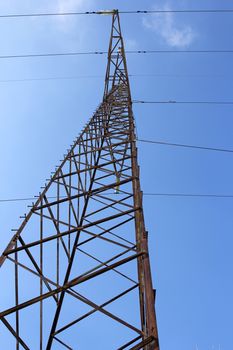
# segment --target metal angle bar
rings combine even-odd
[[[133,198],[133,194],[129,192],[122,190],[122,188],[120,188],[117,194],[116,194],[113,192],[102,193],[102,195],[96,194],[95,197],[102,198],[106,200],[108,199],[109,201],[113,200],[114,202],[113,195],[116,195],[119,197],[122,195],[132,195]]]
[[[17,306],[19,302],[19,281],[18,266],[19,265],[15,264],[15,305]],[[19,336],[19,314],[18,310],[15,314],[16,334]],[[16,339],[16,350],[19,350],[19,341],[20,340]],[[17,263],[18,261],[18,254],[16,251],[15,255],[15,259]],[[16,248],[17,246],[17,241],[16,243]]]
[[[78,221],[75,210],[71,199],[69,202],[72,210],[73,216],[77,225],[78,225]],[[66,182],[64,178],[62,178],[63,184],[64,185],[67,196],[70,198],[71,194],[69,190],[66,188],[68,187]],[[71,188],[71,184],[69,184],[69,188]],[[80,183],[80,179],[79,177],[79,181]],[[70,227],[70,223],[69,221],[69,225]]]
[[[126,134],[122,132],[125,131],[127,131],[129,126],[129,121],[128,119],[126,124],[126,122],[119,121],[121,122],[115,121],[115,123],[112,123],[111,128],[109,128],[109,129],[111,133],[112,136],[112,133],[117,132],[118,132],[118,131],[124,134],[124,135]],[[110,136],[109,139],[111,139]]]
[[[113,148],[112,154],[113,152],[115,156],[123,156],[121,155],[127,152],[125,152],[125,148],[123,147],[116,149]],[[102,153],[101,159],[110,159],[108,158],[111,154],[111,152],[107,151],[104,153]],[[127,151],[130,151],[130,147],[129,147],[127,148],[126,149]],[[116,164],[116,162],[113,162],[113,166],[117,165]],[[128,146],[128,143],[125,144]],[[129,152],[128,152],[127,157],[129,154]],[[114,157],[116,160],[118,159]]]
[[[90,132],[89,137],[90,138],[82,139],[82,143],[80,142],[79,141],[80,146],[81,146],[86,149],[88,147],[91,148],[91,145],[88,145],[88,142],[91,141],[101,141],[101,139],[103,135],[100,133],[99,134],[97,133],[98,136],[96,136],[96,133],[91,134]],[[108,132],[105,132],[105,134],[104,136],[108,137],[112,135]],[[102,150],[103,149],[101,148],[105,146],[101,146],[97,147],[96,151]],[[102,129],[100,128],[99,127],[98,131],[101,132]],[[81,153],[80,151],[81,155],[85,155],[85,152]],[[75,154],[73,155],[77,156],[80,154]],[[71,157],[69,154],[67,157]],[[85,136],[86,133],[82,134]],[[83,143],[85,142],[86,144]],[[87,146],[86,145],[87,143]]]
[[[77,277],[82,277],[87,276],[91,273],[92,273],[97,270],[103,266],[103,264],[106,266],[110,266],[108,265],[107,264],[119,258],[120,257],[121,257],[127,253],[132,251],[134,247],[130,248],[129,248],[122,252],[112,257],[103,263],[102,263],[99,265],[87,271],[81,275]]]
[[[52,221],[52,218],[51,217],[44,214],[42,216],[40,213],[36,212],[34,214],[39,216],[45,219],[49,219],[48,220]],[[55,221],[57,224],[61,224],[65,226],[68,226],[68,223],[60,220],[59,218],[59,220],[55,219]],[[72,225],[71,226],[72,228],[76,228],[76,226]]]
[[[113,268],[117,267],[133,260],[145,254],[145,252],[140,252],[122,260],[102,269],[88,275],[89,276],[78,277],[73,279],[64,285],[49,292],[45,293],[42,295],[29,300],[20,304],[16,307],[16,306],[3,311],[0,314],[0,318],[2,321],[2,318],[10,314],[11,314],[17,310],[19,310],[23,309],[40,301],[40,300],[44,300],[50,297],[77,285],[91,279],[109,271]]]
[[[7,259],[13,263],[18,265],[20,267],[40,278],[41,276],[40,274],[35,271],[34,271],[25,265],[19,262],[16,262],[15,260],[8,256]],[[48,278],[44,276],[42,276],[44,281],[46,281],[54,286],[61,286],[59,285]]]
[[[119,36],[115,37],[117,36],[114,36],[115,41],[116,41],[111,51],[111,53],[117,48],[117,44],[118,45],[120,41],[120,37]]]
[[[137,341],[137,340],[141,339],[141,336],[139,336],[130,341],[125,344],[116,350],[122,350],[126,349],[129,345],[131,345]]]
[[[73,350],[73,348],[72,348],[56,337],[54,335],[54,339],[61,344],[66,348],[70,350]]]
[[[58,226],[57,226],[55,218],[51,209],[49,205],[48,208],[48,210],[51,217],[53,223],[57,232],[57,234],[58,237],[61,241],[63,247],[68,259],[69,259],[69,254],[67,248],[63,239],[61,236],[58,236],[59,235],[62,233],[59,230]],[[44,195],[44,199],[46,204],[48,205],[49,202],[48,201],[46,195]],[[42,238],[41,242],[43,240]],[[41,209],[43,209],[42,207]]]
[[[96,200],[96,198],[95,197],[102,198],[104,200],[113,202],[114,201],[115,201],[112,197],[108,196],[107,197],[103,195],[99,194],[96,194],[98,195],[94,195],[96,196],[94,197],[92,198]],[[128,193],[124,192],[122,193],[127,195],[127,197],[122,197],[126,199],[122,199],[125,200],[134,196],[133,195],[132,193]],[[121,203],[121,205],[129,206],[126,203]]]
[[[115,171],[110,171],[105,175],[101,175],[103,176],[98,177],[95,179],[95,183],[99,183],[97,181],[109,178],[110,177],[111,178],[115,173]],[[101,185],[103,185],[102,183]]]
[[[81,301],[88,305],[93,307],[93,308],[111,318],[116,321],[120,323],[137,333],[141,335],[143,332],[136,327],[135,327],[124,320],[115,315],[108,311],[104,309],[89,299],[85,297],[78,293],[76,293],[76,297]]]
[[[111,127],[109,126],[108,132],[105,132],[105,137],[108,138],[114,138],[115,140],[115,135],[119,135],[126,136],[123,140],[122,138],[122,144],[121,142],[117,142],[113,143],[116,144],[116,147],[119,146],[123,145],[128,139],[127,134],[128,133],[124,132],[128,130],[124,130],[119,128],[114,129],[112,126],[112,129],[114,130],[110,131]],[[87,154],[93,152],[93,148],[91,148],[91,144],[88,144],[89,141],[99,141],[100,138],[93,137],[89,137],[91,138],[85,140],[87,144],[86,146],[85,144],[85,152],[80,152],[81,157],[82,156],[84,156],[87,152]],[[103,146],[105,145],[100,146],[98,143],[98,146],[94,149],[94,153],[98,151],[107,150],[108,150],[108,146]],[[74,157],[80,156],[79,155],[78,153],[74,153]],[[115,122],[118,118],[118,117],[117,115],[115,118]],[[87,150],[88,147],[91,150]],[[112,125],[114,125],[113,122]],[[118,125],[120,122],[119,120],[119,122]]]
[[[79,322],[87,317],[88,317],[97,311],[99,311],[96,309],[94,309],[90,311],[82,316],[78,318],[66,325],[59,329],[55,332],[55,335],[62,332],[63,331],[70,327]],[[138,287],[138,283],[137,285],[133,286],[109,300],[99,306],[102,308],[108,305],[118,299],[122,297]],[[139,339],[141,338],[140,336]]]
[[[20,344],[25,350],[30,350],[28,346],[25,343],[18,335],[12,327],[4,317],[2,317],[1,320],[3,323],[8,329],[17,340]]]
[[[121,222],[114,226],[106,230],[106,229],[102,232],[99,234],[98,235],[100,236],[106,234],[104,233],[108,233],[126,242],[127,243],[128,243],[133,246],[134,246],[134,243],[133,243],[118,235],[112,232],[111,231],[130,221],[134,218],[129,218],[125,220],[126,221]],[[98,237],[92,237],[94,238],[90,238],[84,241],[79,243],[77,246],[78,247]]]
[[[113,188],[116,184],[115,182],[108,185],[100,187],[90,191],[84,192],[80,194],[71,196],[72,197],[67,198],[63,198],[58,201],[54,201],[44,205],[36,207],[33,208],[32,211],[40,210],[42,208],[46,208],[50,206],[54,206],[54,205],[66,202],[71,200],[76,199],[85,195],[91,196],[92,195],[96,193],[105,191],[105,190]],[[131,179],[126,179],[119,182],[119,185],[125,184],[133,180],[133,177],[129,178]]]
[[[125,197],[124,197],[120,200],[115,201],[113,197],[110,197],[110,200],[108,202],[110,201],[111,203],[110,207],[116,204],[120,206],[120,205],[128,208],[132,208],[133,207],[132,205],[127,203],[126,201],[130,199],[134,195],[130,194]],[[97,196],[92,196],[92,200],[102,204],[105,205],[107,205],[107,199],[109,199],[109,197],[102,196],[96,195]],[[117,194],[113,193],[110,193],[114,196],[117,197]],[[103,200],[101,200],[97,198],[101,198]],[[86,217],[87,217],[90,215],[88,214]],[[122,209],[121,212],[123,212]]]
[[[93,237],[94,238],[98,238],[112,244],[119,246],[120,247],[127,248],[129,247],[125,245],[110,239],[105,237],[102,237],[102,235],[96,234],[91,232],[87,230],[82,230],[82,232],[84,232],[89,235]]]
[[[85,255],[102,264],[98,266],[108,266],[108,264],[104,262],[103,262],[94,256],[84,251],[79,248],[76,249],[81,252]],[[137,282],[129,277],[129,276],[126,275],[116,269],[113,269],[111,270],[118,274],[130,281],[136,284],[139,283]]]
[[[85,192],[85,189],[83,188],[79,188],[72,185],[71,184],[70,189],[74,190],[78,192],[83,191],[81,192]],[[52,181],[57,184],[61,184],[60,185],[65,187],[64,183],[56,180]],[[60,198],[67,198],[67,194],[66,196],[60,196]],[[37,213],[35,212],[34,212],[35,214]],[[53,198],[55,198],[54,196]]]
[[[28,244],[23,244],[25,245],[16,249],[12,249],[12,250],[5,253],[7,255],[11,254],[17,251],[23,250],[37,245],[43,243],[50,241],[59,237],[62,237],[70,234],[71,233],[79,232],[85,229],[98,224],[101,223],[112,220],[131,213],[141,209],[142,208],[135,208],[122,213],[116,214],[96,221],[89,224],[84,225],[80,227],[66,231],[62,233],[44,238],[41,240],[35,241]]]
[[[76,159],[75,161],[74,159],[75,166],[78,176],[79,183],[81,186],[82,191],[85,192],[85,190],[83,186],[82,179],[80,175],[79,170],[77,163]],[[64,184],[65,184],[65,181],[63,177],[62,179]],[[63,173],[62,174],[63,176]]]
[[[43,280],[42,276],[43,274],[43,267],[44,253],[43,246],[41,243],[40,248],[40,263],[39,267],[41,272],[40,279],[40,295],[44,294],[43,293]],[[43,301],[40,301],[40,350],[44,349],[43,348]],[[43,223],[43,209],[41,209],[40,214],[40,239],[43,239],[43,231],[44,227]],[[41,202],[43,205],[43,200]],[[8,258],[9,260],[9,255]],[[17,246],[16,247],[17,249]]]
[[[106,233],[115,236],[113,237],[118,237],[120,240],[120,236],[119,236],[115,234],[111,231],[110,232],[111,228],[107,229],[106,228],[99,225],[97,225],[95,226],[103,231],[98,234],[95,235],[97,236],[92,238],[99,238],[97,237],[102,236]],[[134,217],[129,215],[128,214],[129,218],[129,221],[134,219]],[[123,247],[128,247],[123,244],[119,244],[121,243],[118,244]],[[128,243],[128,242],[129,241],[125,240],[121,237],[121,240],[123,240]],[[120,222],[118,227],[121,226],[121,222]],[[134,245],[134,243],[129,242],[129,243]],[[86,232],[84,229],[83,232]],[[87,221],[88,223],[88,220]]]
[[[92,173],[91,169],[90,171],[91,165],[88,159],[87,153],[86,152],[84,153],[85,159],[86,169],[88,169],[84,172],[85,180],[85,186],[83,187],[87,188],[86,184],[87,178],[87,173],[89,173],[90,179],[90,183],[92,180]],[[86,141],[84,142],[83,143],[83,147],[84,151],[87,151],[88,147],[88,143],[87,139],[83,141]],[[91,143],[89,147],[93,150],[92,144]],[[90,137],[90,141],[92,142],[92,137]],[[99,156],[98,158],[98,162],[99,164]],[[94,164],[94,166],[98,165],[98,164]],[[101,137],[102,139],[102,136]]]
[[[117,184],[120,187],[125,184],[132,181],[133,179],[131,177],[127,176],[126,178],[125,176],[125,180],[122,180],[118,182],[116,182],[110,185],[105,185],[110,187],[106,188],[106,190],[116,189],[115,188]],[[95,185],[96,184],[102,188],[103,184],[100,182],[95,181]],[[99,192],[105,192],[103,191],[105,190],[101,191]],[[99,193],[97,190],[97,194]],[[109,194],[113,194],[115,193],[111,193]],[[120,190],[119,191],[120,193]]]
[[[49,285],[43,277],[44,277],[41,270],[33,257],[31,253],[27,247],[25,247],[25,250],[27,254],[33,265],[37,271],[41,276],[43,280],[45,285],[49,291],[51,291],[51,287]],[[20,236],[18,240],[19,240],[20,243],[24,246],[26,246],[24,241],[22,237]],[[54,298],[55,302],[57,302],[57,296],[52,297]],[[14,252],[19,251],[18,248],[14,250],[16,251]]]
[[[117,164],[121,162],[122,160],[123,162],[127,160],[126,159],[116,158],[116,161],[112,162],[114,161],[110,161],[110,164],[108,165],[113,165],[114,167],[114,164]],[[109,153],[105,153],[107,154],[102,154],[101,159],[101,160],[105,161],[109,161]]]
[[[113,147],[112,149],[114,154],[118,155],[122,155],[121,154],[125,149],[125,147],[121,147],[123,146],[116,148]],[[103,158],[111,155],[111,151],[107,150],[104,151],[106,152],[102,152],[101,160],[102,158],[103,160]],[[129,142],[125,142],[125,144],[127,147],[128,145],[127,150],[130,151]],[[91,154],[94,152],[90,152]],[[114,162],[113,165],[115,164]]]
[[[152,336],[149,337],[138,344],[131,348],[129,349],[132,350],[138,350],[144,348],[144,346],[148,345],[154,342],[155,344],[156,342],[156,341],[154,337]],[[152,347],[151,349],[147,349],[149,350],[153,350]]]
[[[93,150],[89,150],[91,151],[87,151],[82,153],[74,154],[71,156],[69,157],[71,158],[75,158],[75,157],[84,155],[85,153],[88,154],[93,152]],[[112,145],[116,147],[117,147],[129,142],[125,141],[121,141],[123,142],[119,142]],[[104,146],[100,148],[95,148],[95,152],[96,151],[104,150],[109,148],[109,146]]]
[[[104,203],[94,197],[91,198],[102,204],[106,204],[105,206],[88,214],[85,217],[85,221],[86,219],[86,218],[96,214],[107,209],[111,208],[121,213],[125,211],[119,209],[119,208],[113,206],[120,204],[122,204],[123,201],[126,200],[126,199],[122,199],[112,202],[114,203],[108,204]],[[126,206],[132,209],[133,207],[133,205],[129,205],[129,204]],[[125,197],[128,198],[130,198],[130,196]]]

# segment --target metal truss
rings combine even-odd
[[[155,294],[152,285],[146,233],[143,214],[142,195],[140,187],[135,138],[135,128],[125,54],[118,11],[112,10],[112,23],[104,95],[102,102],[92,117],[66,154],[31,208],[0,258],[0,275],[2,292],[0,303],[1,311],[0,315],[1,323],[0,336],[1,350],[28,349],[32,350],[53,349],[138,349],[159,350],[156,319],[154,306]]]

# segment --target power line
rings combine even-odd
[[[98,15],[111,14],[114,12],[110,10],[111,11],[96,11],[74,12],[61,12],[39,13],[17,14],[12,14],[0,15],[0,18],[13,18],[34,17],[39,17],[60,16],[65,16],[94,15]],[[163,14],[170,13],[194,13],[192,14],[199,13],[233,13],[233,9],[193,9],[195,10],[190,9],[186,9],[184,10],[141,10],[123,11],[119,11],[120,14]]]
[[[70,80],[94,78],[103,78],[104,80],[104,76],[102,75],[89,75],[83,76],[79,75],[81,76],[69,76],[53,77],[35,78],[31,78],[13,79],[4,79],[0,80],[0,83],[4,83],[19,82],[24,82],[37,81],[41,81],[58,80]]]
[[[218,74],[200,74],[202,73],[196,74],[189,74],[191,73],[183,74],[177,74],[155,73],[150,73],[152,74],[146,73],[148,74],[129,74],[129,77],[148,77],[148,78],[152,77],[156,77],[175,78],[222,78],[229,77],[232,75]]]
[[[208,147],[200,146],[185,144],[172,143],[163,141],[158,141],[141,139],[137,139],[137,141],[145,143],[164,145],[171,146],[188,148],[204,150],[215,151],[231,153],[233,153],[233,150],[229,149],[227,149]],[[233,195],[211,194],[195,194],[173,193],[146,193],[145,191],[144,195],[147,196],[160,196],[181,197],[205,197],[226,198],[232,198],[233,196]],[[28,197],[26,198],[14,198],[0,199],[0,202],[11,202],[36,200],[37,197]],[[55,199],[56,197],[49,197],[47,198],[51,199]]]
[[[2,55],[1,54],[0,59],[8,59],[25,58],[46,57],[68,56],[87,55],[104,55],[108,53],[107,51],[88,51],[86,52],[74,52],[54,53],[50,53],[28,54],[6,55]],[[175,53],[173,54],[182,53],[206,53],[204,54],[213,53],[233,53],[233,50],[129,50],[125,52],[128,54],[166,54]]]
[[[142,139],[137,139],[137,141],[145,143],[162,145],[178,147],[195,149],[213,151],[222,152],[233,153],[233,149],[214,148],[212,147],[199,146],[187,144],[172,143],[163,141],[148,140]]]
[[[61,76],[51,77],[33,78],[11,79],[0,79],[0,83],[22,82],[39,81],[60,80],[68,80],[85,79],[100,78],[104,79],[104,75],[80,75],[78,76]],[[151,78],[155,77],[176,78],[219,78],[226,77],[223,75],[210,75],[204,74],[200,75],[182,74],[157,74],[151,73],[153,74],[129,74],[130,79],[131,78],[146,77]],[[148,103],[148,101],[134,101],[134,103]]]
[[[10,55],[2,55],[1,54],[0,59],[8,59],[21,58],[25,58],[44,57],[49,57],[64,56],[68,56],[87,55],[100,55],[107,54],[107,51],[90,51],[88,52],[74,52],[56,53],[50,53],[32,54],[28,54]]]
[[[35,200],[35,198],[31,197],[27,198],[14,198],[0,199],[0,202],[13,202],[22,201],[26,201]]]
[[[178,101],[174,100],[164,101],[148,101],[138,100],[134,100],[133,103],[140,104],[199,104],[224,105],[233,105],[233,101]]]
[[[118,13],[125,14],[156,14],[169,13],[232,13],[233,11],[233,9],[196,9],[192,10],[190,9],[187,9],[183,10],[147,10],[129,11],[121,11]]]
[[[233,50],[229,49],[230,50],[213,50],[209,49],[211,50],[132,50],[126,51],[126,53],[131,54],[163,54],[172,53],[170,54],[179,53],[188,53],[186,54],[201,53],[205,54],[208,53],[233,53]]]
[[[201,194],[189,193],[160,193],[144,192],[143,195],[146,196],[168,197],[188,197],[207,198],[233,198],[233,193],[232,195],[224,194],[207,194],[199,193]],[[27,198],[14,198],[0,199],[0,203],[9,202],[28,201],[34,201],[37,199],[34,197],[29,197]],[[117,194],[113,193],[108,193],[109,196],[109,194],[118,196],[121,194],[119,193]],[[55,197],[46,197],[49,199],[56,199],[57,197],[53,196]]]

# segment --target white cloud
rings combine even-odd
[[[135,39],[131,39],[127,38],[125,40],[125,46],[126,50],[133,50],[138,48],[138,44],[136,40]]]
[[[87,1],[85,0],[57,0],[57,2],[58,12],[60,13],[68,11],[72,11],[77,10],[81,8],[83,8],[81,7],[87,3]]]
[[[56,4],[55,5],[57,9],[56,12],[60,13],[71,12],[76,12],[83,11],[83,9],[87,10],[87,7],[91,5],[91,1],[89,0],[56,0]],[[58,25],[59,25],[60,29],[66,32],[72,30],[74,26],[75,21],[77,20],[76,16],[57,16],[56,19]]]
[[[143,25],[147,28],[153,31],[163,39],[170,46],[180,48],[186,47],[190,45],[194,40],[196,35],[194,31],[191,26],[187,25],[182,25],[178,23],[173,13],[156,13],[148,17],[143,17]],[[169,5],[165,4],[160,10],[167,10],[167,11],[171,9]],[[158,10],[158,8],[154,8],[154,10]]]

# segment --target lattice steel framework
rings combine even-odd
[[[135,138],[135,129],[127,67],[118,11],[114,10],[112,14],[112,25],[103,101],[61,162],[41,193],[0,258],[1,298],[0,328],[1,350],[28,349],[32,350],[53,349],[142,349],[159,350],[153,291],[147,243],[147,233],[145,229]]]

